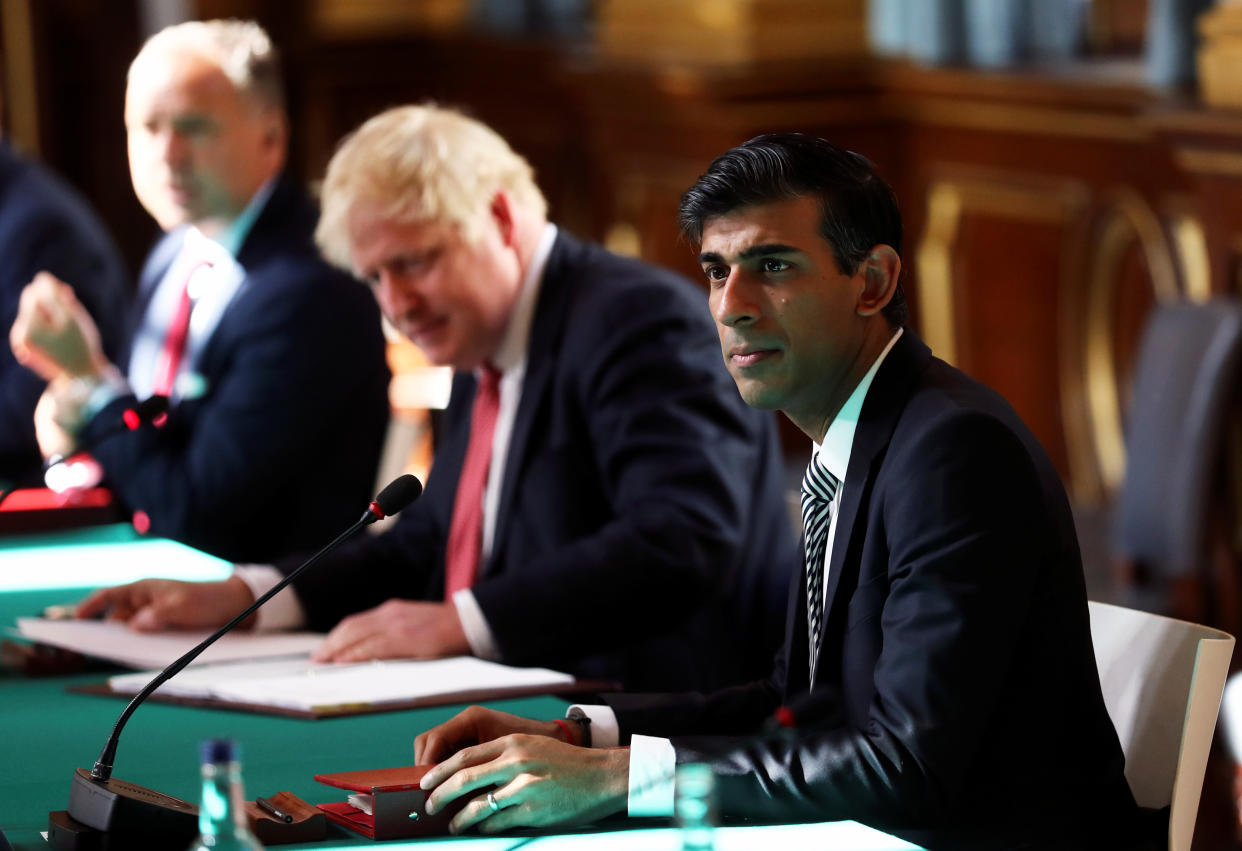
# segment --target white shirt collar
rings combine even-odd
[[[244,242],[275,188],[275,178],[265,181],[243,211],[218,238],[209,237],[193,224],[187,226],[181,254],[192,258],[192,262],[209,261],[215,269],[222,270],[237,267],[236,259]],[[190,284],[190,297],[197,302],[202,297],[208,276],[197,276]],[[184,277],[185,271],[178,274]]]
[[[197,304],[210,291],[220,289],[227,282],[244,275],[233,254],[221,243],[203,234],[197,227],[190,225],[187,230],[180,255],[170,268],[168,274],[178,282],[186,279],[187,275],[192,275],[187,283],[190,298]],[[190,271],[204,261],[210,264],[210,270],[200,273]]]
[[[524,275],[504,334],[490,364],[505,374],[525,365],[534,310],[546,265],[557,234],[557,227],[547,222]]]
[[[239,255],[241,248],[275,188],[275,178],[269,178],[256,192],[246,207],[242,212],[221,235],[217,241],[234,259]]]
[[[899,327],[885,347],[846,401],[828,428],[822,443],[814,444],[813,459],[831,473],[839,482],[843,482],[846,474],[857,424],[867,393],[880,366],[904,330]]]

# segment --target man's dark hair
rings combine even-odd
[[[818,197],[822,211],[820,233],[831,246],[840,271],[853,276],[873,245],[886,243],[901,255],[902,223],[894,193],[866,157],[841,149],[822,139],[799,133],[763,134],[716,157],[708,169],[681,198],[678,221],[684,235],[695,243],[700,243],[704,222],[746,206],[805,196]],[[909,316],[900,282],[882,315],[895,327],[905,324]]]

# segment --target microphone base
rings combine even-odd
[[[180,838],[169,838],[166,842],[164,837],[148,835],[106,832],[89,827],[73,819],[65,810],[50,812],[47,838],[49,847],[58,851],[132,851],[137,848],[170,851],[183,851],[193,840],[182,842]],[[3,844],[0,849],[8,849]]]
[[[109,834],[91,828],[76,821],[65,810],[49,812],[48,836],[47,838],[49,846],[57,851],[110,851]]]
[[[78,849],[123,847],[115,841],[123,836],[134,847],[158,847],[179,848],[188,846],[198,833],[198,807],[185,801],[114,777],[104,782],[95,780],[87,769],[77,768],[74,774],[66,817],[58,823],[53,812],[50,821],[50,831],[61,833],[66,845],[55,843],[55,848]],[[89,845],[91,831],[102,844]]]

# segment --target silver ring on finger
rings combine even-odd
[[[502,809],[496,799],[493,792],[489,791],[486,795],[486,800],[493,813],[498,812]]]

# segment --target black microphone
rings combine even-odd
[[[107,439],[120,433],[136,431],[144,425],[150,424],[163,425],[160,421],[166,417],[170,405],[169,398],[163,395],[154,395],[122,411],[120,420],[114,423],[92,440],[80,445],[79,451],[89,451]],[[38,473],[21,479],[6,490],[0,490],[0,506],[16,490],[42,486],[48,470],[66,460],[63,456],[53,455],[44,462]]]
[[[161,420],[165,419],[170,407],[170,398],[165,395],[153,395],[122,412],[122,425],[130,431],[137,431],[142,424],[153,423],[158,426],[163,426]],[[91,445],[96,445],[121,429],[115,427],[102,434]]]
[[[88,452],[115,435],[137,431],[144,425],[152,424],[160,428],[166,419],[170,406],[169,396],[163,395],[153,395],[123,410],[119,419],[111,424],[92,439],[80,443],[77,452]],[[51,456],[44,465],[45,470],[64,460],[63,456]]]
[[[92,770],[75,769],[67,812],[71,819],[94,830],[139,835],[147,841],[157,836],[168,843],[189,843],[197,833],[197,807],[184,801],[111,776],[120,734],[129,718],[142,702],[161,685],[188,665],[212,644],[243,621],[297,577],[367,525],[399,512],[420,496],[423,486],[416,477],[407,474],[397,478],[382,490],[357,522],[293,571],[217,631],[160,672],[130,702],[122,713]],[[50,839],[57,836],[56,848],[77,848],[83,834],[79,825],[65,824],[60,812],[52,812]]]

